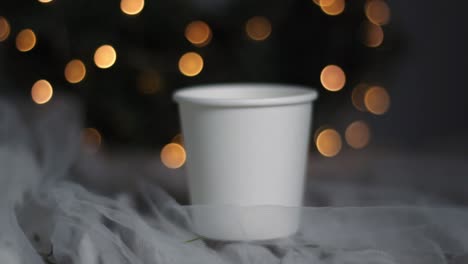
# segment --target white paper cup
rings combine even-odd
[[[281,210],[282,207],[301,207],[303,198],[303,190],[310,133],[312,102],[317,96],[317,91],[303,87],[284,85],[262,84],[223,84],[193,87],[180,90],[175,93],[174,99],[178,102],[187,157],[187,170],[192,209],[193,230],[204,237],[221,240],[263,240],[284,237],[294,234],[299,226],[299,213],[290,214],[291,210]]]

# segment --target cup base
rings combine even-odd
[[[196,234],[209,239],[225,241],[253,241],[270,240],[288,237],[295,234],[299,230],[300,214],[299,209],[294,207],[272,206],[207,206],[202,205],[190,207],[193,222],[192,229]]]

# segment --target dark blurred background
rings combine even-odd
[[[80,100],[84,114],[84,141],[109,150],[115,148],[160,149],[174,139],[180,131],[176,104],[170,99],[173,92],[182,87],[199,84],[227,82],[267,82],[300,84],[320,90],[320,97],[317,102],[312,136],[315,145],[312,149],[328,157],[334,157],[345,151],[365,151],[370,148],[395,149],[464,151],[468,127],[464,116],[468,114],[466,80],[468,19],[465,15],[468,5],[465,1],[304,0],[284,1],[241,1],[225,0],[155,1],[132,0],[110,1],[17,0],[0,2],[0,90],[2,94],[23,98],[40,112],[59,96],[72,96]]]

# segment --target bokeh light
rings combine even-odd
[[[188,41],[198,47],[202,47],[207,45],[211,40],[212,36],[212,33],[210,28],[207,23],[206,23],[202,21],[194,21],[187,25],[187,26],[185,30],[185,36]]]
[[[322,125],[324,126],[321,126],[317,129],[315,131],[313,137],[315,143],[317,139],[319,134],[326,129],[331,128],[327,125]]]
[[[11,30],[10,24],[9,23],[7,19],[1,16],[0,17],[0,42],[4,41],[9,37]]]
[[[374,48],[379,46],[383,43],[384,39],[384,32],[382,28],[378,25],[373,24],[368,22],[364,22],[362,26],[362,40],[365,46],[372,47]]]
[[[50,3],[54,0],[37,0],[41,3]]]
[[[386,2],[382,0],[368,0],[365,6],[365,13],[367,17],[373,24],[380,25],[384,25],[389,23],[390,19],[390,9]]]
[[[85,128],[82,132],[82,141],[83,145],[87,151],[93,152],[97,152],[99,149],[102,143],[102,137],[99,131],[95,128]]]
[[[390,97],[388,93],[385,88],[378,86],[374,86],[369,88],[366,92],[364,99],[365,105],[367,110],[372,113],[378,115],[380,115],[385,114],[388,110],[390,106]]]
[[[161,160],[164,165],[169,168],[174,169],[180,168],[185,163],[186,159],[186,153],[184,148],[180,145],[176,143],[170,143],[163,147],[163,148],[161,152]]]
[[[171,141],[172,143],[176,143],[182,146],[184,146],[184,139],[182,134],[180,133],[176,135],[176,137],[175,135]]]
[[[21,31],[17,34],[16,41],[16,46],[19,51],[24,52],[31,51],[29,50],[33,49],[36,44],[36,36],[34,32],[30,29],[25,29]]]
[[[321,131],[317,136],[315,142],[316,142],[316,146],[318,150],[323,156],[328,157],[333,157],[337,155],[340,151],[342,147],[342,142],[340,134],[335,130],[330,128]]]
[[[73,60],[72,60],[66,65],[64,73],[65,77],[67,81],[74,84],[77,83],[81,82],[84,78],[86,74],[86,68],[84,64],[81,60],[75,59]]]
[[[332,1],[328,0],[320,0],[320,7],[324,13],[331,16],[335,16],[340,14],[343,13],[343,12],[345,8],[345,1],[343,0],[336,0]]]
[[[109,68],[114,65],[115,61],[116,63],[117,55],[115,49],[110,45],[101,45],[95,52],[94,57],[94,61],[97,67],[104,69]]]
[[[137,80],[138,84],[138,88],[141,93],[146,94],[154,94],[162,90],[162,78],[159,72],[155,70],[151,70],[146,70],[140,73]]]
[[[322,71],[320,77],[321,82],[324,88],[330,91],[334,91],[335,92],[341,90],[344,86],[346,82],[346,77],[344,72],[339,66],[335,65],[327,65]]]
[[[186,76],[192,77],[198,75],[202,70],[204,66],[203,58],[197,53],[195,52],[188,52],[183,55],[179,60],[178,66],[181,73]]]
[[[353,106],[358,110],[363,112],[367,111],[364,101],[365,94],[367,90],[369,87],[369,85],[365,83],[358,83],[360,84],[356,85],[352,91],[352,93],[351,97]]]
[[[39,80],[32,86],[31,93],[32,99],[35,103],[40,104],[44,104],[48,102],[49,102],[53,95],[53,89],[51,84],[46,80]]]
[[[368,125],[363,121],[355,121],[348,126],[345,132],[345,139],[349,146],[356,149],[361,149],[365,147],[369,144],[370,138],[370,130]]]
[[[270,21],[265,17],[260,16],[256,16],[249,19],[246,24],[245,29],[248,36],[250,38],[253,40],[260,41],[267,39],[270,35],[272,30],[272,27]]]
[[[145,1],[143,0],[121,0],[120,7],[123,13],[127,14],[128,15],[136,15],[140,13],[143,9],[145,4]]]

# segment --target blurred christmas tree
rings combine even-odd
[[[382,29],[390,20],[390,10],[384,0],[352,1],[337,0],[251,1],[213,0],[156,0],[152,1],[136,0],[65,1],[59,0],[18,0],[0,2],[0,67],[1,89],[5,92],[29,96],[38,104],[46,103],[59,93],[73,94],[82,100],[86,114],[86,125],[98,129],[109,146],[126,145],[150,148],[160,148],[179,132],[177,109],[171,98],[173,90],[190,85],[221,82],[273,82],[301,84],[322,89],[317,107],[315,126],[328,123],[343,111],[352,111],[351,96],[357,109],[380,115],[388,110],[389,98],[385,89],[377,87],[373,90],[359,83],[377,84],[379,73],[384,72],[396,50],[394,33]],[[357,132],[368,129],[364,121],[354,126]],[[352,134],[347,132],[346,138],[352,147]],[[356,146],[367,144],[363,138]]]

